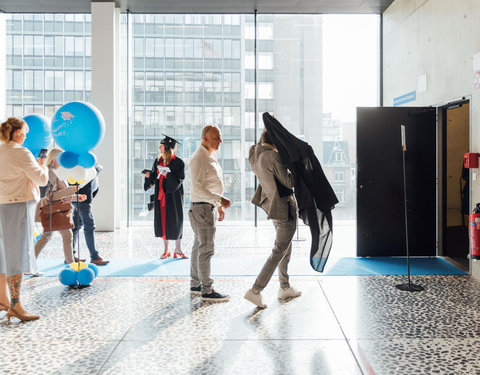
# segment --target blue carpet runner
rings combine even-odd
[[[407,275],[407,260],[403,257],[385,257],[363,258],[347,257],[338,259],[330,258],[323,273],[318,273],[311,268],[307,258],[292,258],[289,265],[289,275],[294,276],[357,276],[380,275]],[[189,276],[190,270],[190,261],[181,259],[135,258],[129,259],[113,258],[108,265],[99,267],[99,277],[176,276]],[[257,276],[267,258],[259,257],[217,258],[213,257],[211,262],[212,276]],[[468,274],[443,259],[439,257],[412,257],[410,265],[412,275],[464,275]],[[64,268],[63,259],[55,258],[40,258],[38,260],[39,271],[44,272],[46,276],[58,276],[59,272]]]

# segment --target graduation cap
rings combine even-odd
[[[170,146],[172,148],[174,148],[176,144],[181,144],[180,142],[173,138],[166,135],[162,133],[163,137],[164,136],[166,137],[159,143]]]

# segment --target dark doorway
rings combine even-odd
[[[468,169],[463,168],[463,157],[465,152],[469,152],[470,136],[470,107],[467,101],[442,108],[442,117],[443,161],[442,165],[443,203],[443,255],[449,257],[465,269],[468,269],[469,242],[468,237],[468,215],[471,206],[469,201],[470,189],[470,173]]]
[[[428,107],[381,107],[377,108],[357,108],[357,160],[358,164],[357,187],[357,256],[406,256],[402,149],[401,144],[401,124],[406,126],[406,171],[409,247],[411,256],[435,256],[437,251],[436,221],[437,209],[436,175],[437,171],[437,142],[436,109]]]

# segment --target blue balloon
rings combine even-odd
[[[95,279],[98,275],[98,271],[99,273],[97,265],[93,264],[94,263],[90,263],[89,262],[88,267],[94,271],[95,277]]]
[[[96,163],[96,158],[94,154],[90,153],[84,153],[78,156],[78,164],[83,167],[88,169],[89,168],[93,167]]]
[[[23,119],[27,124],[29,128],[29,131],[23,144],[23,146],[30,150],[34,155],[36,158],[40,150],[44,148],[48,148],[52,142],[51,127],[50,120],[44,116],[39,114],[32,114],[24,117]]]
[[[80,285],[90,285],[92,281],[93,281],[95,277],[95,273],[92,269],[87,267],[82,269],[78,272],[77,278]]]
[[[55,114],[52,120],[52,132],[53,138],[57,145],[64,150],[72,152],[78,155],[87,153],[98,145],[101,141],[104,135],[105,128],[103,116],[98,109],[91,104],[84,102],[69,102],[61,107]]]
[[[70,268],[65,268],[60,271],[59,278],[60,282],[64,285],[72,286],[77,284],[77,272],[74,270]]]
[[[58,164],[65,168],[72,168],[78,165],[78,155],[72,152],[66,151],[58,155],[57,160]]]

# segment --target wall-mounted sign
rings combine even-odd
[[[480,72],[476,72],[474,76],[474,87],[475,89],[479,89],[480,87]]]
[[[480,72],[480,53],[475,53],[477,54],[473,55],[473,68],[474,72]]]
[[[395,98],[393,98],[393,105],[394,107],[397,106],[416,100],[416,91],[413,91]]]

